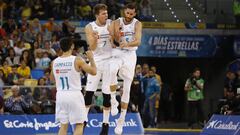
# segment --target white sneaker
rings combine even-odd
[[[123,131],[123,128],[124,120],[119,118],[116,123],[116,127],[115,127],[114,131],[116,135],[121,135]]]
[[[119,110],[118,111],[118,106],[119,104],[117,100],[111,100],[111,115],[114,116],[118,114]]]

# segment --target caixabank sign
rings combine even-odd
[[[204,128],[201,134],[202,135],[240,135],[240,116],[224,115],[213,115]]]
[[[53,115],[0,115],[0,135],[23,135],[44,134],[55,134],[59,131],[60,123],[55,123],[55,116]],[[123,135],[124,133],[133,134],[143,134],[144,130],[142,124],[141,119],[138,113],[129,113],[126,115],[126,119],[124,124]],[[95,135],[100,133],[102,125],[102,114],[89,114],[88,121],[88,123],[84,131],[84,135]],[[116,126],[116,121],[118,117],[118,116],[114,117],[110,117],[109,127],[109,134],[114,134],[114,129]],[[73,126],[69,126],[68,133],[68,134],[72,134],[73,129],[74,125]]]

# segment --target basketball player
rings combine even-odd
[[[56,121],[62,123],[58,135],[67,135],[68,123],[72,124],[76,124],[76,129],[75,127],[74,135],[83,135],[83,124],[87,119],[87,115],[86,111],[84,98],[81,90],[82,86],[81,85],[81,81],[80,70],[83,70],[88,73],[92,75],[96,75],[96,66],[94,61],[92,52],[86,52],[88,58],[90,62],[89,66],[84,60],[79,57],[73,56],[72,53],[74,46],[73,39],[67,37],[60,39],[60,46],[63,52],[62,56],[58,57],[52,62],[52,66],[51,79],[55,81],[56,83],[57,94],[56,95]]]
[[[88,113],[92,102],[92,98],[94,94],[94,93],[97,89],[101,78],[102,79],[102,83],[103,105],[103,118],[102,129],[100,135],[106,135],[108,134],[109,126],[109,119],[111,103],[110,100],[111,99],[110,92],[109,83],[105,82],[108,80],[109,76],[109,61],[111,57],[112,45],[110,42],[110,35],[108,29],[109,26],[111,22],[108,18],[107,6],[104,4],[97,4],[93,9],[96,19],[95,21],[91,22],[85,27],[86,37],[89,47],[93,52],[95,61],[96,61],[97,70],[97,74],[96,76],[88,75],[87,82],[85,99],[85,103],[87,110]]]
[[[118,134],[122,134],[123,123],[124,123],[128,105],[130,96],[130,88],[134,75],[135,67],[137,58],[136,55],[136,51],[141,42],[142,30],[142,24],[138,20],[134,18],[136,15],[136,8],[135,4],[131,3],[128,4],[124,6],[124,17],[122,17],[112,22],[110,29],[113,38],[114,38],[115,44],[119,44],[119,47],[113,48],[112,53],[113,58],[111,59],[110,66],[110,76],[112,82],[110,86],[112,92],[111,97],[111,104],[115,104],[116,100],[115,93],[117,86],[117,74],[119,70],[119,75],[123,80],[123,94],[121,98],[121,113],[119,118],[117,121],[117,125],[115,129],[115,133]],[[115,109],[114,108],[112,107],[114,111]]]

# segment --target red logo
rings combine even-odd
[[[60,73],[59,69],[57,69],[56,72],[58,75]]]

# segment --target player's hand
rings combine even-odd
[[[128,47],[128,42],[127,44],[126,40],[124,40],[120,42],[120,48]]]
[[[86,55],[89,60],[92,60],[93,59],[93,55],[92,51],[86,51]]]

